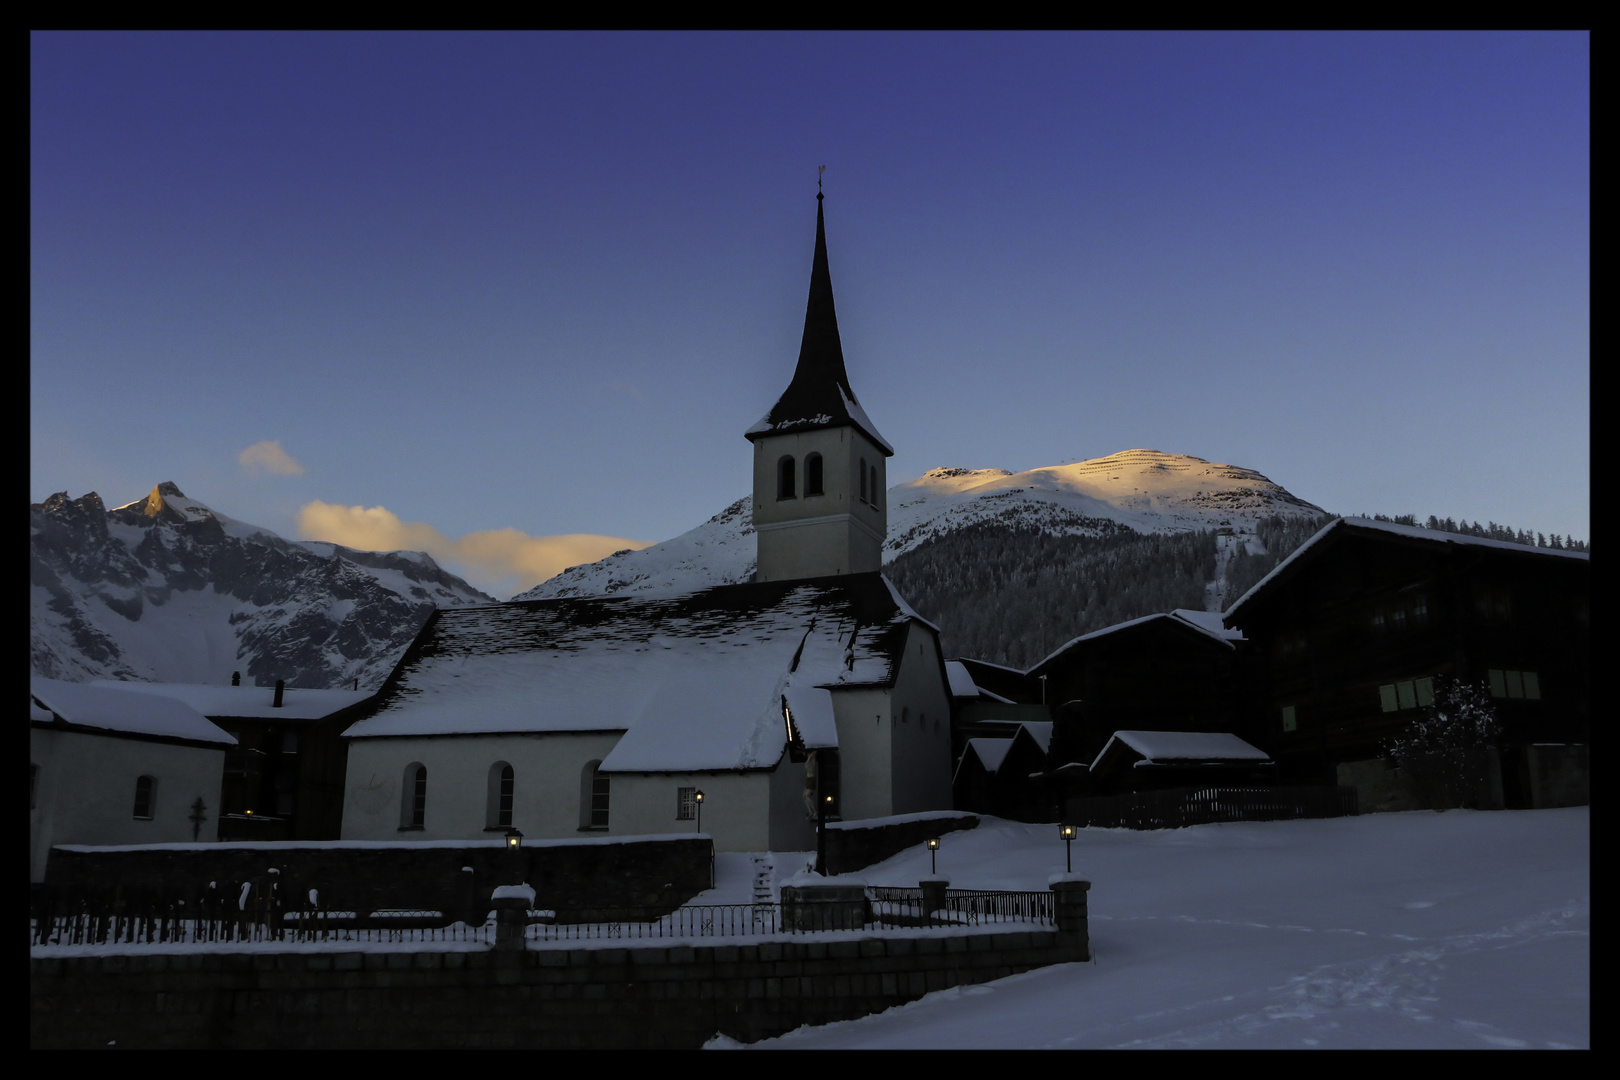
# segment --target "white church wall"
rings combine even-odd
[[[766,812],[769,800],[770,773],[760,770],[744,772],[724,772],[629,774],[611,774],[612,808],[609,835],[696,834],[698,821],[678,819],[678,790],[686,786],[701,789],[705,795],[702,811],[702,831],[712,837],[717,851],[761,851],[770,849],[769,816]]]
[[[468,735],[434,738],[375,738],[350,741],[342,833],[343,839],[383,840],[492,839],[499,832],[488,832],[490,767],[503,760],[514,769],[513,825],[529,837],[549,840],[581,836],[582,805],[590,794],[583,784],[585,766],[608,756],[622,732],[586,732],[501,735]],[[422,829],[402,830],[406,767],[419,762],[427,768],[426,803]]]
[[[193,840],[192,806],[200,796],[207,810],[197,840],[211,842],[217,839],[217,815],[221,800],[225,751],[118,737],[30,728],[30,760],[37,768],[30,815],[30,881],[42,881],[50,847],[59,844],[119,845],[188,842]],[[150,818],[135,818],[137,782],[142,775],[153,777]]]
[[[804,763],[793,763],[784,749],[783,757],[770,776],[770,841],[768,850],[775,852],[802,851],[811,850],[815,844],[815,829],[806,798],[806,768]]]
[[[885,688],[839,689],[833,695],[840,754],[841,817],[844,821],[892,815],[892,751],[890,693]]]

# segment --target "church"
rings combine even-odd
[[[744,433],[753,448],[753,520],[758,548],[754,581],[684,593],[553,599],[441,610],[431,618],[378,695],[372,714],[349,727],[342,838],[360,840],[464,840],[498,837],[513,827],[530,839],[582,839],[701,832],[712,835],[717,851],[808,850],[819,811],[830,819],[869,819],[951,808],[950,692],[937,628],[914,612],[880,571],[887,522],[885,461],[894,453],[859,403],[848,379],[834,307],[821,194],[802,348],[790,384],[767,414]]]

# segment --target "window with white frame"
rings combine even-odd
[[[414,762],[405,768],[402,779],[401,830],[422,830],[425,825],[425,810],[427,786],[425,765]]]
[[[695,799],[696,787],[677,787],[677,820],[694,820],[696,816],[696,808],[697,804]]]
[[[487,780],[486,811],[486,829],[507,829],[513,826],[513,805],[515,793],[515,772],[512,766],[504,761],[498,761],[490,767]]]

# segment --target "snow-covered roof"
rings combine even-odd
[[[1235,648],[1235,642],[1243,640],[1243,632],[1226,628],[1222,623],[1223,615],[1218,612],[1203,612],[1190,609],[1176,609],[1168,613],[1156,613],[1125,621],[1081,635],[1068,641],[1030,668],[1028,673],[1034,673],[1076,645],[1160,620],[1170,620],[1173,624],[1182,625],[1205,635],[1231,648]]]
[[[633,596],[555,599],[441,610],[409,651],[376,713],[346,730],[354,738],[483,733],[625,732],[600,767],[607,772],[660,772],[774,767],[788,740],[783,700],[806,747],[837,745],[830,688],[892,685],[910,620],[879,573],[802,580],[719,586],[679,596]]]
[[[978,697],[981,692],[964,665],[959,661],[945,661],[945,667],[951,693],[953,697]]]
[[[1521,555],[1569,559],[1589,562],[1589,553],[1538,547],[1468,535],[1355,517],[1338,518],[1324,526],[1228,607],[1225,618],[1229,618],[1294,564],[1316,548],[1337,530],[1352,529],[1373,531],[1433,543],[1489,548]]]
[[[237,742],[191,706],[171,697],[69,682],[31,676],[31,722],[51,723],[51,714],[72,725],[117,733],[187,740],[229,746]],[[34,709],[46,711],[43,716]]]
[[[89,685],[171,698],[183,702],[204,716],[306,721],[319,720],[373,697],[374,691],[363,691],[285,688],[282,707],[273,706],[275,692],[273,687],[123,682],[111,680],[94,680]]]
[[[967,751],[971,751],[986,771],[993,774],[998,771],[1013,743],[1013,738],[980,737],[968,739],[966,749],[961,760],[958,764],[958,773],[967,761]]]
[[[1269,755],[1230,733],[1211,733],[1164,731],[1121,730],[1115,732],[1090,766],[1094,772],[1117,745],[1122,744],[1142,755],[1144,761],[1156,764],[1225,761],[1270,761]]]
[[[1030,734],[1043,753],[1049,753],[1053,722],[1023,721],[1018,725]]]

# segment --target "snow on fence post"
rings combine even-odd
[[[495,947],[499,951],[522,951],[525,947],[525,937],[528,920],[528,912],[534,902],[535,893],[533,888],[526,884],[499,886],[492,891],[491,902],[497,918]]]

